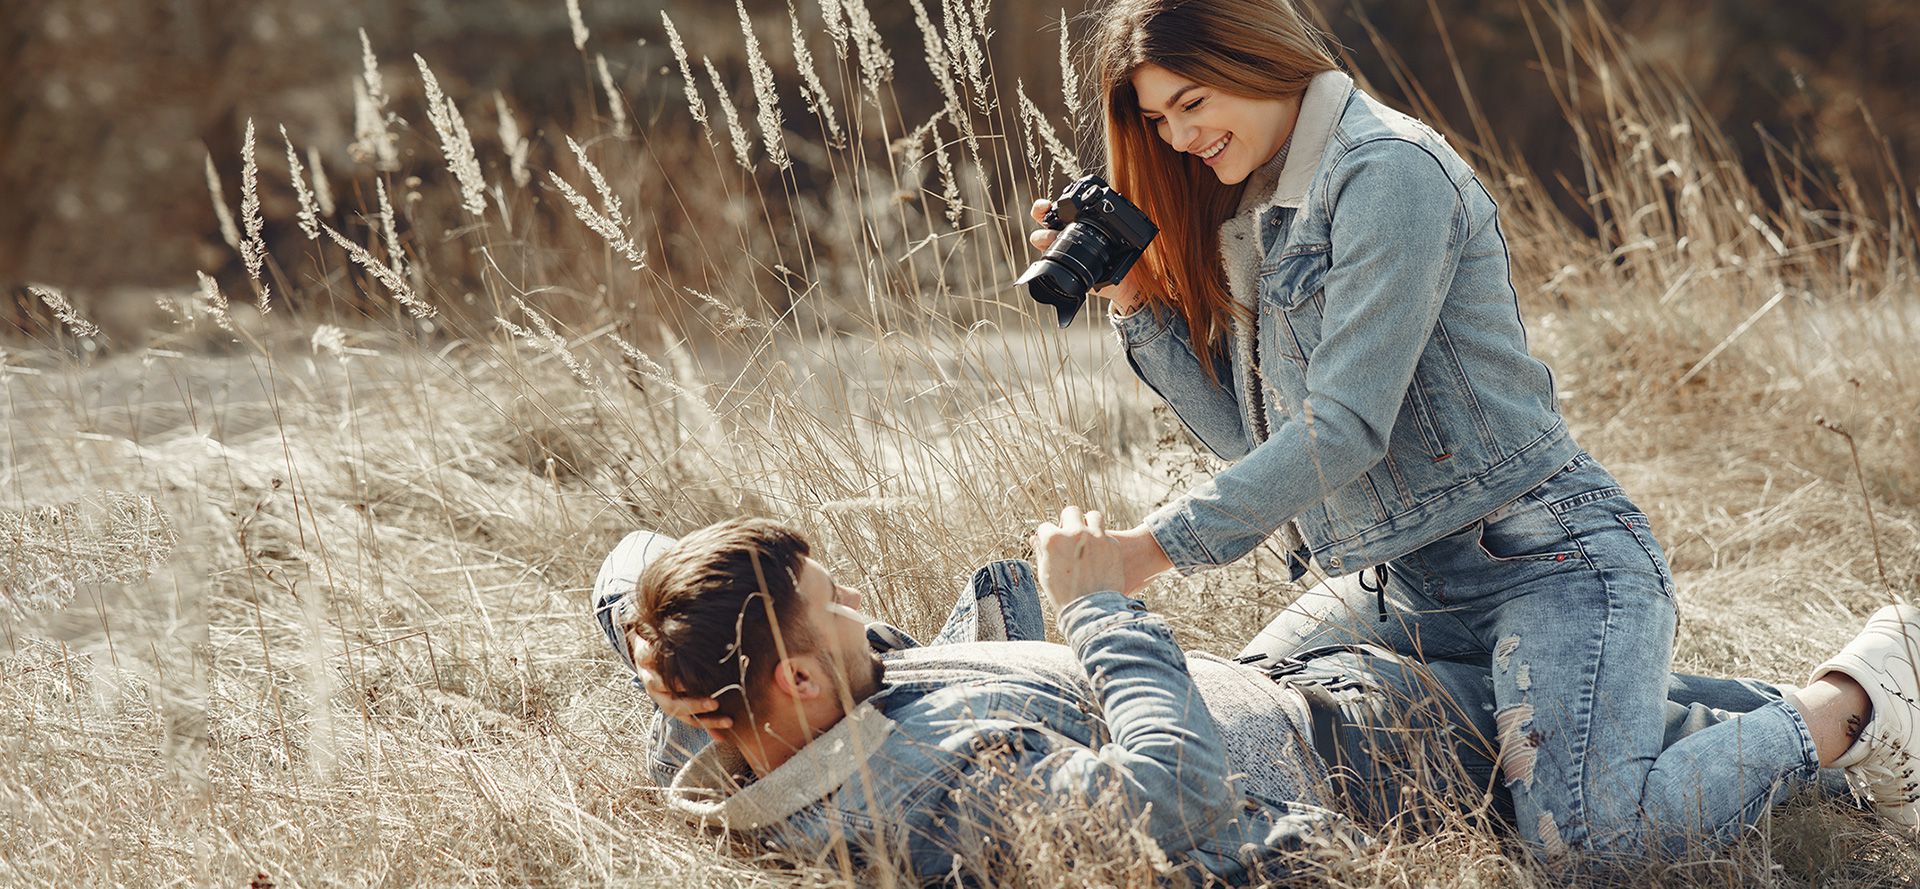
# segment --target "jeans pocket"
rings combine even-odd
[[[1676,592],[1669,565],[1662,549],[1652,534],[1650,519],[1646,514],[1637,512],[1625,512],[1616,515],[1617,520],[1628,530],[1650,561],[1659,581],[1662,592],[1670,599],[1674,598]]]
[[[1523,498],[1496,510],[1481,521],[1476,542],[1480,554],[1489,560],[1500,563],[1577,561],[1581,555],[1581,550],[1566,526],[1553,511],[1530,497]]]

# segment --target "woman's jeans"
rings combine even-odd
[[[1490,761],[1512,796],[1516,824],[1524,840],[1551,859],[1570,853],[1681,854],[1692,844],[1729,840],[1797,786],[1815,777],[1819,761],[1807,727],[1794,706],[1749,685],[1669,676],[1676,617],[1669,567],[1642,514],[1605,470],[1583,454],[1535,489],[1482,520],[1381,567],[1321,583],[1289,607],[1249,644],[1245,657],[1273,659],[1365,644],[1427,661],[1431,677],[1469,714],[1490,715]],[[1672,693],[1702,695],[1681,705],[1699,703],[1744,713],[1717,719],[1708,708],[1669,708]],[[1674,733],[1675,719],[1691,720],[1690,731]]]

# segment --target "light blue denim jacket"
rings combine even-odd
[[[843,842],[856,867],[904,864],[922,881],[982,882],[989,862],[1009,856],[1008,818],[1074,800],[1111,799],[1166,856],[1170,876],[1238,882],[1287,876],[1290,850],[1346,837],[1341,818],[1321,806],[1325,769],[1285,707],[1261,703],[1294,700],[1294,694],[1251,667],[1201,655],[1183,656],[1166,623],[1137,600],[1108,591],[1085,597],[1062,611],[1058,621],[1072,648],[1037,641],[971,642],[906,648],[886,655],[887,673],[881,690],[771,773],[747,782],[744,762],[731,748],[711,744],[693,755],[669,787],[669,804],[694,818],[749,835],[797,857],[833,866]],[[1284,792],[1255,793],[1215,719],[1222,713],[1241,713],[1259,759],[1296,761],[1303,770]]]
[[[1312,557],[1336,576],[1388,561],[1479,519],[1543,481],[1580,452],[1557,409],[1550,370],[1529,354],[1494,201],[1464,160],[1425,124],[1383,106],[1336,71],[1311,81],[1277,185],[1256,219],[1257,265],[1257,337],[1250,347],[1216,357],[1219,385],[1203,375],[1188,328],[1177,312],[1151,307],[1113,318],[1130,365],[1211,451],[1234,464],[1144,521],[1181,574],[1235,561],[1295,518]],[[1262,396],[1266,440],[1248,394],[1255,385]]]

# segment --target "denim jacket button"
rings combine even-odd
[[[1337,575],[1341,572],[1342,566],[1342,559],[1337,555],[1331,557],[1328,561],[1327,566],[1330,571]]]

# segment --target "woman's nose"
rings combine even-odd
[[[1170,130],[1171,137],[1170,144],[1178,151],[1186,152],[1198,147],[1195,143],[1198,132],[1196,127],[1184,125],[1174,125]]]

